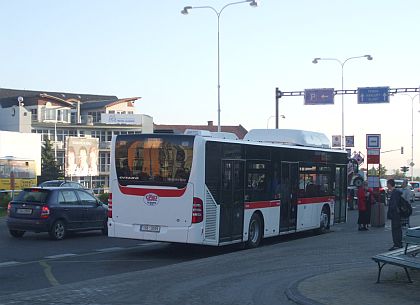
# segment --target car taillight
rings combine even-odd
[[[11,210],[11,204],[9,201],[7,208],[7,214],[9,217]]]
[[[192,223],[199,223],[203,221],[203,202],[200,198],[194,197],[193,200],[192,219]]]
[[[108,218],[112,218],[112,193],[109,193],[108,204],[108,210],[107,214]]]
[[[50,210],[48,206],[42,206],[41,213],[40,217],[43,219],[44,219],[48,218],[50,214]]]

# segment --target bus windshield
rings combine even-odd
[[[187,185],[192,164],[193,149],[194,137],[183,135],[123,135],[117,137],[115,147],[115,165],[119,184],[123,186],[132,185],[167,186],[173,187],[183,188]]]

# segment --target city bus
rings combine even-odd
[[[218,246],[242,242],[248,247],[257,247],[263,238],[309,230],[327,231],[335,222],[343,222],[346,218],[347,152],[329,148],[329,142],[324,134],[292,130],[251,130],[243,140],[216,138],[208,132],[193,131],[188,134],[152,134],[118,135],[112,139],[108,233],[110,237]]]
[[[11,157],[0,157],[0,190],[7,192],[12,192],[16,190],[22,190],[23,188],[35,186],[37,185],[36,166],[35,160],[22,159]]]

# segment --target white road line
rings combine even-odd
[[[49,256],[44,257],[44,258],[49,259],[63,258],[64,257],[76,256],[78,254],[69,253],[65,253],[67,254],[60,254]]]
[[[14,261],[6,261],[8,262],[4,262],[0,263],[0,267],[4,267],[16,265],[21,263],[20,262]]]
[[[94,251],[103,252],[109,252],[122,250],[127,248],[119,247],[111,247],[109,248],[97,249]]]

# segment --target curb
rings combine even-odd
[[[290,300],[300,305],[325,305],[314,300],[310,299],[306,297],[300,293],[298,287],[301,282],[305,281],[310,278],[311,278],[318,275],[316,274],[312,274],[310,275],[305,277],[294,282],[293,282],[286,288],[285,293],[286,297]]]

